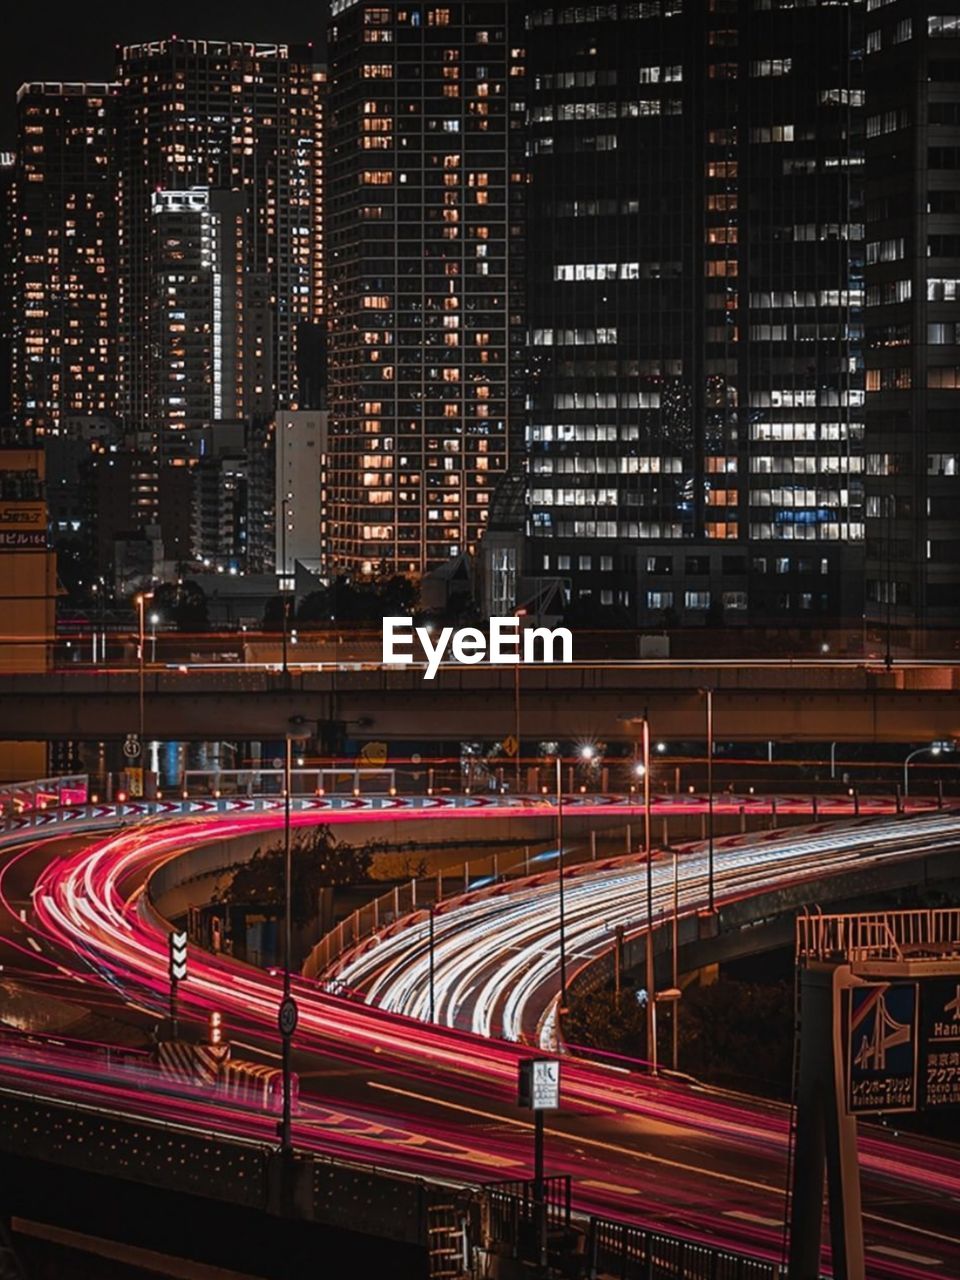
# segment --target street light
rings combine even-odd
[[[281,580],[282,646],[282,670],[285,677],[288,673],[288,613],[287,576],[288,571],[287,554],[288,499],[284,497],[281,501]]]
[[[715,911],[714,857],[714,808],[713,785],[714,730],[713,719],[713,691],[711,687],[700,691],[706,696],[707,769],[708,805],[708,906],[711,913]]]
[[[645,965],[648,998],[645,1006],[648,1054],[653,1065],[652,1070],[656,1074],[657,1051],[655,1042],[656,1030],[654,1002],[656,993],[655,988],[653,945],[653,900],[651,814],[651,778],[650,755],[651,739],[649,718],[646,712],[641,716],[633,717],[630,723],[639,723],[641,727],[641,760],[634,765],[634,773],[643,783],[644,831],[644,852],[646,860],[646,906],[647,924]],[[658,743],[658,751],[665,744]]]
[[[151,662],[156,663],[156,628],[160,621],[160,616],[157,612],[152,612],[149,617],[149,621],[151,625]]]
[[[564,886],[563,816],[562,797],[562,759],[560,745],[558,742],[556,758],[557,843],[558,849],[559,897],[560,988],[560,1009],[565,1008],[567,991],[565,941]]]
[[[516,744],[515,759],[515,790],[519,795],[521,787],[521,753],[520,749],[521,733],[520,669],[521,665],[519,638],[518,632],[518,648],[517,659],[514,669],[514,736]],[[519,619],[525,618],[527,612],[525,608],[515,610],[514,616]],[[518,625],[521,629],[523,625],[521,621]]]
[[[138,614],[138,658],[139,680],[139,731],[140,753],[141,761],[143,756],[144,722],[144,704],[145,700],[144,689],[145,637],[145,606],[147,601],[153,599],[153,592],[142,592],[137,594],[135,598]]]
[[[906,798],[909,793],[909,764],[915,758],[926,753],[937,756],[945,752],[951,752],[955,749],[953,742],[935,741],[928,745],[914,750],[908,754],[904,761],[903,770],[903,794]]]
[[[282,1066],[283,1082],[282,1115],[280,1126],[281,1154],[288,1155],[292,1152],[291,1124],[292,1112],[291,1073],[291,1042],[296,1023],[296,1008],[291,996],[292,924],[292,860],[291,837],[292,747],[294,741],[302,741],[307,735],[301,728],[287,730],[285,736],[284,795],[284,934],[283,957],[283,994],[279,1022],[282,1040]],[[292,717],[291,724],[302,724],[302,717]],[[293,1011],[288,1019],[287,1010]]]

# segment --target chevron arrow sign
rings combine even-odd
[[[172,981],[183,981],[187,975],[187,950],[188,934],[184,932],[174,930],[169,936],[169,973]]]

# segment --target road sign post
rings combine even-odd
[[[291,1133],[292,1111],[291,1082],[291,1042],[298,1023],[298,1009],[295,999],[290,995],[285,993],[278,1010],[278,1026],[282,1039],[282,1065],[283,1081],[282,1114],[279,1129],[281,1154],[288,1155],[292,1152],[292,1137]]]
[[[178,984],[187,978],[187,954],[188,932],[174,929],[168,936],[169,957],[171,1039],[176,1039],[178,1032]]]
[[[526,1059],[519,1064],[518,1098],[520,1107],[534,1111],[534,1207],[538,1265],[543,1269],[547,1264],[547,1225],[544,1183],[544,1111],[558,1109],[560,1104],[560,1062],[555,1059]]]

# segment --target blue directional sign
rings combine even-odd
[[[922,1007],[920,1041],[921,1065],[921,1107],[933,1109],[960,1106],[960,979],[955,978],[924,981],[922,989]]]
[[[846,1046],[847,1112],[853,1114],[914,1111],[917,1107],[918,1047],[918,983],[875,983],[847,989],[844,1025]]]

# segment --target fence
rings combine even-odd
[[[734,1253],[714,1246],[667,1235],[638,1226],[592,1216],[587,1229],[586,1274],[591,1280],[606,1276],[618,1280],[780,1280],[784,1273],[779,1264]]]
[[[12,815],[55,807],[85,804],[88,797],[88,774],[73,775],[10,783],[0,785],[0,814]]]
[[[902,960],[908,956],[956,954],[960,949],[960,909],[947,908],[833,915],[814,914],[798,916],[796,923],[796,954],[798,960],[824,962],[878,960]]]

